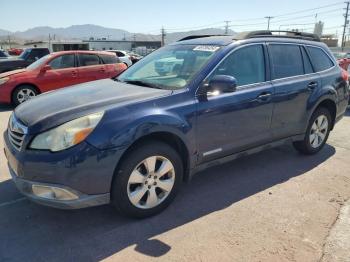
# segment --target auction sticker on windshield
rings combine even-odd
[[[198,45],[200,46],[196,46],[193,50],[195,51],[199,51],[214,52],[220,48],[219,46],[207,45]]]

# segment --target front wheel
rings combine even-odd
[[[182,181],[183,171],[183,165],[181,159],[176,151],[168,145],[160,142],[155,141],[146,143],[130,151],[124,159],[115,174],[111,190],[111,203],[123,214],[131,217],[142,218],[154,215],[162,211],[171,203],[175,196]]]
[[[321,107],[315,111],[311,118],[305,135],[304,140],[295,142],[293,144],[296,149],[300,152],[304,154],[314,154],[318,152],[322,149],[326,142],[328,138],[330,132],[332,119],[329,110],[325,108]]]
[[[17,87],[13,93],[12,96],[12,101],[15,106],[16,106],[38,95],[38,94],[37,90],[33,87],[29,85],[22,85],[18,87]]]

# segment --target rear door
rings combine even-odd
[[[37,79],[39,88],[44,92],[76,84],[80,83],[79,77],[76,66],[75,58],[75,54],[74,53],[70,54],[67,54],[55,57],[47,63],[51,68],[45,72],[40,72]]]
[[[102,61],[105,65],[105,78],[111,78],[116,76],[121,73],[121,71],[120,66],[117,65],[121,63],[120,62],[119,58],[115,55],[111,54],[112,55],[102,54],[101,54],[99,55]]]
[[[271,67],[272,83],[275,89],[275,94],[272,127],[271,128],[275,140],[303,133],[305,125],[307,121],[307,106],[309,97],[314,93],[321,84],[321,82],[318,74],[313,72],[309,57],[305,50],[304,46],[296,44],[273,43],[269,43],[268,47]]]
[[[80,79],[84,82],[92,81],[101,79],[108,78],[108,73],[106,73],[106,67],[103,63],[99,56],[95,54],[82,53],[78,53],[77,55],[78,59],[78,71]]]

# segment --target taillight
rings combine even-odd
[[[349,79],[349,74],[346,70],[342,69],[342,78],[344,81],[348,81]]]

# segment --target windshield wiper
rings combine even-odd
[[[163,89],[158,85],[154,84],[142,81],[143,80],[124,80],[126,81],[121,81],[125,83],[137,85],[147,87],[159,89]]]

